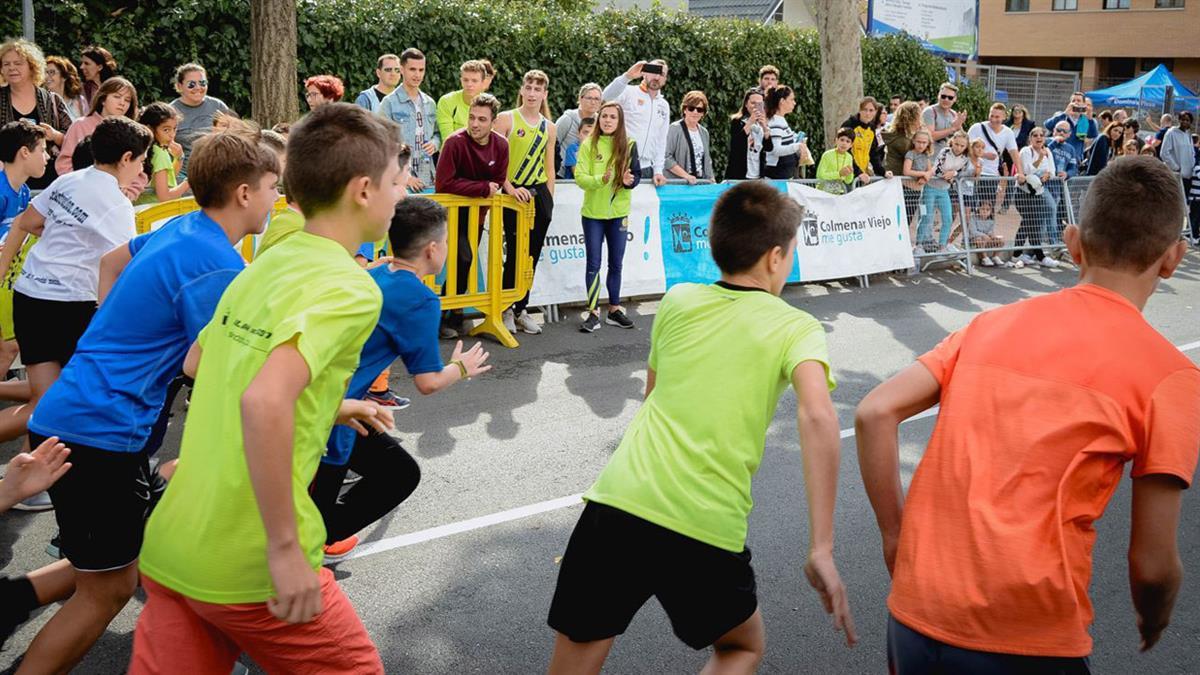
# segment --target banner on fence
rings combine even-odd
[[[844,195],[834,195],[800,184],[788,184],[789,194],[806,208],[806,213],[797,241],[797,259],[800,281],[811,281],[841,278],[911,268],[914,264],[900,180],[894,179],[878,182],[852,191]]]

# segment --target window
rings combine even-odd
[[[1130,0],[1104,0],[1103,5],[1103,9],[1107,10],[1114,9],[1130,9]]]
[[[1153,69],[1157,66],[1161,64],[1168,70],[1174,70],[1174,58],[1142,58],[1140,61],[1140,72],[1147,72]]]
[[[1082,72],[1083,68],[1083,58],[1075,57],[1077,58],[1061,58],[1059,70],[1067,71]]]
[[[1155,0],[1155,9],[1173,8],[1182,9],[1185,5],[1185,0]]]
[[[1005,12],[1029,12],[1029,0],[1006,0]]]
[[[1053,0],[1052,9],[1056,11],[1072,11],[1077,10],[1077,0]]]

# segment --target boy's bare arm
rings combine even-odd
[[[1146,651],[1155,645],[1169,622],[1183,573],[1176,537],[1180,516],[1183,482],[1172,475],[1152,474],[1133,480],[1130,547],[1128,553],[1130,585],[1141,639],[1140,650]]]
[[[31,206],[15,218],[5,239],[3,249],[0,253],[0,279],[6,278],[13,261],[18,253],[22,248],[29,234],[40,235],[44,230],[45,219],[43,215]]]
[[[857,407],[855,423],[860,472],[881,533],[885,561],[890,575],[894,570],[896,548],[898,544],[904,497],[899,470],[898,445],[898,426],[904,419],[937,405],[941,386],[924,365],[917,363],[910,366],[871,391]]]

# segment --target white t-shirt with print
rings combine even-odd
[[[1004,125],[998,133],[984,122],[979,122],[970,127],[968,135],[971,140],[978,138],[984,140],[985,156],[981,158],[982,169],[981,176],[1000,176],[999,170],[1000,156],[1006,153],[1010,150],[1017,151],[1016,137],[1011,128]],[[998,156],[993,159],[988,159],[985,153],[993,153]],[[998,147],[999,153],[988,139],[988,134]]]
[[[76,301],[96,301],[97,295],[100,259],[108,251],[129,241],[136,235],[134,209],[128,198],[122,193],[115,177],[94,167],[62,175],[32,201],[31,206],[45,218],[44,230],[37,244],[30,249],[14,289],[27,296],[44,300],[71,302]]]

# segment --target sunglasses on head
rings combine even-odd
[[[942,94],[938,96],[942,100],[948,100],[952,101],[956,99],[956,95],[950,95]]]
[[[691,112],[696,112],[702,114],[706,113],[707,108],[700,106],[685,106],[685,110]]]
[[[186,84],[186,88],[190,89],[194,89],[198,87],[208,87],[208,79],[201,79],[199,80],[188,81]]]

